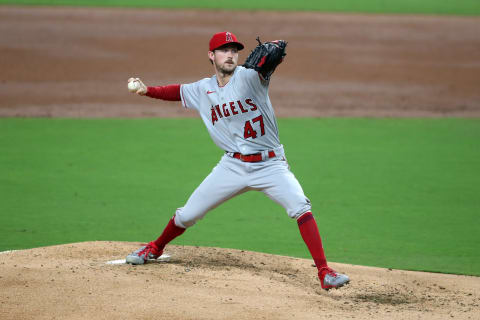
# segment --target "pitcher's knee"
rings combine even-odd
[[[174,221],[176,226],[182,228],[188,228],[194,225],[198,219],[194,217],[192,217],[185,213],[183,206],[182,208],[177,208]]]
[[[295,219],[297,219],[302,215],[307,212],[311,211],[311,205],[309,200],[307,199],[305,203],[300,205],[295,208],[287,209],[287,212],[290,218]]]

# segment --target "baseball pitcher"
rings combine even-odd
[[[231,198],[251,190],[261,191],[284,208],[291,219],[296,219],[301,235],[311,254],[317,268],[322,289],[338,288],[350,282],[348,276],[336,272],[328,267],[317,225],[311,210],[311,203],[304,193],[301,186],[289,168],[282,144],[280,143],[276,118],[268,94],[269,81],[275,69],[284,60],[287,42],[280,40],[263,43],[257,38],[259,45],[250,53],[242,67],[238,65],[239,51],[245,47],[232,32],[221,32],[213,35],[209,43],[208,57],[213,67],[215,74],[210,78],[205,78],[193,83],[162,86],[147,86],[138,78],[129,78],[128,83],[128,90],[142,96],[172,101],[181,101],[184,108],[195,109],[200,115],[214,143],[225,152],[217,165],[191,195],[183,207],[178,208],[158,239],[149,243],[125,257],[128,264],[143,264],[148,260],[161,256],[166,245],[206,215],[211,210]]]

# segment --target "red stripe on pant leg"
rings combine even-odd
[[[300,217],[297,221],[301,235],[304,241],[307,246],[314,261],[318,270],[322,268],[327,267],[327,263],[321,239],[316,222],[312,213],[311,212],[307,212]]]
[[[158,239],[153,242],[158,246],[159,250],[163,250],[167,244],[177,237],[184,233],[186,229],[182,228],[176,226],[174,221],[175,217],[175,215],[169,222],[161,235]]]

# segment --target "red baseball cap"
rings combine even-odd
[[[209,51],[213,51],[226,44],[234,44],[237,46],[238,50],[242,50],[244,47],[243,43],[238,42],[236,37],[233,33],[229,32],[220,32],[215,34],[214,34],[210,40],[209,45]]]

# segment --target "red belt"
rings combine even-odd
[[[263,153],[258,153],[254,154],[244,155],[240,153],[235,153],[234,152],[233,157],[240,160],[244,162],[259,162],[263,161],[262,154]],[[269,151],[268,154],[268,158],[272,158],[276,156],[275,152],[273,151]]]

